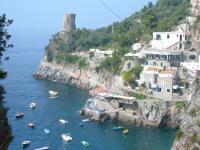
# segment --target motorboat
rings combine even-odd
[[[113,130],[123,130],[125,128],[121,126],[118,127],[114,127]]]
[[[65,133],[67,134],[62,134],[62,139],[65,141],[72,141],[72,138],[69,133]]]
[[[128,132],[128,129],[124,129],[123,132],[125,134],[129,133]]]
[[[49,150],[51,148],[47,147],[41,147],[43,148],[34,149],[37,150]]]
[[[50,99],[55,99],[59,96],[50,96]]]
[[[34,124],[33,123],[29,123],[28,125],[30,128],[34,128]]]
[[[49,90],[49,94],[52,95],[57,95],[59,93],[56,91]]]
[[[47,134],[51,133],[50,132],[50,130],[46,129],[44,129],[44,132]]]
[[[30,106],[30,108],[35,108],[36,104],[35,103],[31,103]]]
[[[84,127],[82,126],[84,125],[82,121],[80,124],[79,122],[79,126],[82,127]]]
[[[61,119],[58,121],[63,124],[68,124],[68,121]]]
[[[16,118],[20,118],[24,116],[24,113],[18,113],[17,115],[16,113]]]
[[[25,147],[29,145],[30,143],[30,141],[25,141],[23,142],[22,143],[22,147]]]
[[[81,141],[81,144],[86,147],[90,146],[89,145],[89,143],[85,141]]]
[[[90,118],[86,118],[88,119],[83,119],[82,122],[89,122],[93,120]]]

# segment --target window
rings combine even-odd
[[[189,60],[195,60],[196,58],[196,56],[194,55],[190,55],[189,58]]]
[[[170,89],[167,89],[167,92],[170,92]]]
[[[157,92],[161,92],[161,88],[159,88],[158,87]]]
[[[182,43],[180,43],[179,46],[179,48],[182,48]]]
[[[161,40],[161,35],[159,34],[156,35],[156,40]]]
[[[153,62],[153,66],[156,66],[156,62]]]
[[[162,61],[160,64],[161,68],[163,65]]]
[[[152,90],[152,87],[150,82],[149,85],[149,90]]]
[[[170,39],[170,35],[168,33],[167,38],[168,39]]]
[[[132,68],[131,67],[131,63],[128,63],[128,69]]]
[[[180,35],[180,41],[182,41],[182,35]]]

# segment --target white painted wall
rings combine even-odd
[[[154,32],[153,35],[153,41],[152,39],[151,44],[152,48],[157,49],[165,49],[175,44],[176,43],[184,41],[185,41],[186,36],[184,32],[178,32],[174,31],[176,32]],[[156,39],[157,35],[160,35],[161,38],[158,41],[157,38]],[[180,39],[181,35],[182,37],[182,41]]]

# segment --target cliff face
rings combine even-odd
[[[0,88],[0,150],[7,150],[9,145],[11,142],[13,138],[11,133],[11,129],[8,123],[8,120],[6,114],[6,110],[3,106],[3,96],[2,98],[3,89],[1,85]]]
[[[89,70],[84,69],[80,69],[77,65],[67,64],[63,65],[59,65],[54,62],[50,63],[47,60],[46,53],[43,57],[41,62],[36,71],[33,75],[33,77],[40,80],[42,79],[55,81],[60,82],[80,88],[88,90],[98,87],[102,86],[109,90],[113,90],[116,92],[122,92],[119,87],[124,82],[122,82],[120,77],[118,76],[113,76],[113,77],[108,74],[104,73],[101,73],[97,74],[94,69],[87,69]]]
[[[106,121],[104,120],[117,121],[127,123],[140,126],[148,126],[161,127],[166,126],[175,128],[179,128],[176,134],[176,139],[173,145],[172,150],[200,150],[200,85],[197,81],[196,85],[195,94],[191,101],[184,102],[166,101],[159,101],[147,100],[149,101],[139,100],[133,101],[131,102],[126,99],[115,99],[111,98],[95,97],[88,100],[85,105],[81,112],[81,115],[92,118],[97,121]]]
[[[95,120],[100,121],[109,120],[113,121],[117,121],[131,124],[141,126],[139,125],[146,126],[162,127],[164,126],[175,127],[173,128],[179,127],[182,117],[183,109],[181,108],[176,107],[175,102],[171,101],[151,101],[137,100],[131,103],[130,103],[126,100],[122,99],[120,100],[112,99],[108,99],[101,97],[96,97],[88,100],[81,112],[81,114],[87,117],[90,117]],[[91,108],[94,107],[95,109]]]
[[[200,148],[200,91],[198,91],[193,99],[193,101],[187,104],[184,111],[181,123],[179,127],[180,127],[179,134],[178,132],[177,137],[173,145],[172,150],[199,150]]]

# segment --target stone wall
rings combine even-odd
[[[72,31],[76,29],[75,19],[76,15],[74,14],[65,14],[63,18],[62,31],[64,32],[68,32]]]

